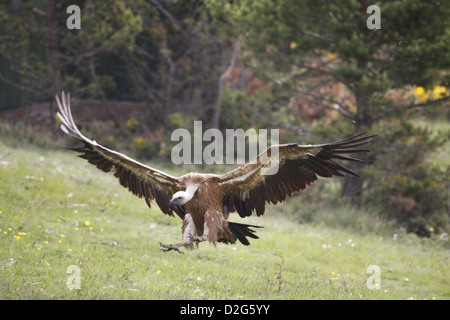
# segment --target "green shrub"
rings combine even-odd
[[[414,177],[414,171],[409,177],[405,175],[397,175],[389,179],[384,197],[389,197],[387,204],[388,215],[406,227],[408,231],[424,236],[436,233],[442,233],[448,230],[450,225],[450,221],[447,207],[448,189],[445,184],[449,182],[448,178],[441,179],[437,173],[433,174],[434,169],[429,171],[429,176],[422,179]]]
[[[436,135],[428,128],[417,127],[407,122],[389,122],[378,126],[379,137],[374,151],[375,159],[373,164],[366,173],[369,191],[365,195],[366,203],[378,204],[383,208],[391,222],[404,227],[408,231],[423,236],[446,232],[450,229],[450,221],[448,195],[450,180],[448,169],[433,164],[431,160],[432,154],[446,143],[448,134],[441,133]]]

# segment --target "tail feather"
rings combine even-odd
[[[246,237],[249,237],[255,239],[259,239],[259,237],[255,235],[256,231],[249,228],[264,228],[260,226],[259,226],[243,224],[231,222],[228,222],[228,225],[229,229],[237,238],[242,244],[247,246],[251,244],[250,243]]]

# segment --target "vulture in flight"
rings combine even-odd
[[[247,238],[259,239],[252,228],[261,228],[257,226],[228,221],[230,212],[237,212],[242,219],[255,213],[258,217],[264,214],[266,202],[274,204],[283,201],[294,193],[302,190],[317,180],[317,176],[325,177],[340,176],[344,174],[358,175],[333,160],[362,161],[358,159],[342,155],[360,153],[370,151],[359,147],[370,142],[374,137],[361,133],[336,142],[315,145],[283,144],[269,147],[254,160],[223,174],[206,174],[192,172],[176,177],[141,163],[121,153],[111,150],[84,136],[77,127],[72,117],[70,105],[70,94],[66,99],[63,91],[61,100],[56,96],[59,111],[57,115],[62,122],[61,127],[63,131],[82,143],[80,147],[67,147],[81,153],[81,157],[105,172],[113,172],[119,183],[137,196],[144,199],[150,208],[153,199],[164,214],[174,216],[174,212],[182,221],[182,242],[175,244],[160,244],[162,252],[173,250],[183,253],[178,249],[183,246],[190,250],[200,242],[207,241],[215,245],[219,242],[235,244],[238,239],[244,246],[250,244]],[[278,168],[275,174],[264,174],[274,166]]]

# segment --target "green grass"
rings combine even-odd
[[[156,206],[149,210],[143,200],[133,196],[110,175],[104,173],[68,152],[37,149],[30,147],[23,149],[13,148],[0,143],[0,299],[411,299],[450,299],[449,251],[443,242],[419,238],[388,226],[372,212],[341,205],[334,207],[308,204],[300,195],[278,206],[270,206],[262,218],[250,217],[243,222],[265,226],[257,232],[260,239],[251,241],[251,246],[218,244],[217,248],[205,243],[197,250],[181,255],[175,252],[162,253],[158,243],[178,243],[181,238],[181,220],[162,214]],[[367,279],[374,274],[366,271],[371,264],[380,267],[380,289],[367,289]],[[81,278],[81,289],[69,289],[67,282],[74,274],[66,272],[70,266],[78,266]],[[308,219],[308,211],[324,219]],[[118,240],[120,247],[101,244]],[[232,220],[240,221],[235,215]]]

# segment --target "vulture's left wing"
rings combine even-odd
[[[177,186],[178,178],[138,162],[125,155],[102,146],[95,141],[84,136],[77,127],[72,117],[70,105],[70,93],[67,97],[67,102],[63,91],[61,101],[57,95],[56,100],[59,108],[58,117],[62,121],[61,129],[66,133],[83,143],[81,147],[70,147],[68,148],[81,153],[80,157],[85,159],[89,162],[105,172],[114,171],[114,176],[119,179],[120,184],[128,189],[137,196],[145,198],[148,207],[154,199],[164,214],[173,215],[173,211],[168,205],[173,193],[180,191]],[[176,208],[174,210],[181,218],[185,215]]]
[[[374,137],[361,133],[345,139],[328,144],[312,145],[286,144],[269,147],[254,160],[225,174],[219,176],[218,183],[225,194],[223,202],[224,211],[229,212],[237,211],[241,217],[250,216],[254,211],[258,216],[264,213],[266,203],[275,203],[283,201],[294,193],[304,189],[315,181],[318,176],[326,177],[339,176],[346,174],[357,175],[334,160],[360,161],[362,160],[342,155],[359,153],[370,151],[359,147],[370,142]]]

